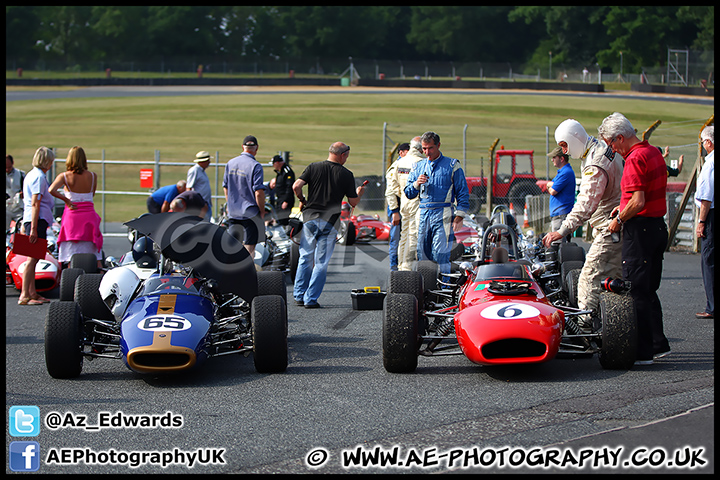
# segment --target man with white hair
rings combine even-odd
[[[701,266],[707,302],[704,312],[696,313],[696,318],[703,319],[714,319],[714,313],[714,126],[706,126],[701,133],[701,142],[708,154],[705,159],[699,178],[695,198],[696,205],[699,209],[696,236],[701,239],[701,249],[702,261]]]
[[[604,119],[598,130],[600,137],[616,152],[623,156],[625,163],[622,180],[620,205],[608,228],[611,232],[623,231],[622,254],[622,268],[623,278],[631,282],[630,295],[634,301],[637,314],[637,359],[634,365],[652,365],[654,360],[670,353],[669,341],[664,334],[662,305],[657,294],[662,278],[662,264],[669,233],[664,218],[667,211],[666,191],[667,187],[667,169],[663,156],[657,148],[639,139],[630,121],[622,113],[615,112]]]
[[[575,231],[579,227],[589,220],[593,236],[593,241],[588,251],[578,282],[578,307],[584,310],[597,310],[602,289],[601,282],[608,277],[618,278],[622,275],[621,258],[623,245],[619,242],[613,242],[611,234],[607,229],[612,211],[620,204],[621,180],[623,169],[623,158],[616,154],[602,141],[588,135],[580,123],[573,119],[566,119],[555,129],[555,138],[562,151],[572,157],[583,161],[581,168],[582,176],[578,195],[572,210],[567,215],[558,230],[548,233],[542,240],[546,247]],[[591,318],[581,318],[579,322],[581,327],[587,329],[591,327]]]
[[[417,136],[411,140],[408,153],[398,159],[388,171],[387,177],[386,198],[388,202],[388,207],[391,211],[393,224],[400,224],[400,238],[398,246],[398,270],[409,272],[412,268],[412,262],[416,260],[418,231],[417,216],[420,198],[408,199],[404,192],[408,177],[412,169],[417,162],[424,159],[422,151],[421,137]]]

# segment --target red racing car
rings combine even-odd
[[[634,364],[636,352],[636,333],[634,305],[630,295],[606,292],[601,295],[599,315],[594,315],[597,326],[590,332],[580,329],[576,320],[579,315],[591,315],[592,311],[585,311],[569,306],[566,295],[550,286],[561,284],[556,280],[548,280],[546,266],[522,258],[515,230],[503,224],[489,226],[485,231],[479,251],[474,262],[463,262],[455,273],[440,275],[436,264],[427,261],[419,262],[415,272],[391,272],[383,312],[383,363],[387,371],[397,373],[416,371],[419,356],[464,355],[473,363],[484,365],[528,364],[550,361],[560,353],[577,354],[598,354],[601,367],[608,369],[630,369]]]
[[[369,242],[374,240],[389,241],[391,223],[381,221],[378,215],[352,215],[352,209],[348,202],[342,202],[340,221],[338,229],[338,243],[344,245],[352,245],[358,242]]]
[[[54,225],[49,227],[47,232],[48,248],[45,258],[38,261],[35,271],[35,277],[36,289],[39,293],[51,290],[58,286],[60,280],[61,268],[57,259],[52,255],[51,251],[55,251],[56,228],[59,232],[59,228]],[[16,254],[12,252],[15,226],[14,222],[6,235],[6,286],[14,286],[17,290],[22,290],[22,276],[26,262],[28,257]]]

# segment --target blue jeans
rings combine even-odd
[[[328,265],[336,243],[337,232],[333,225],[321,219],[315,219],[304,223],[299,250],[300,256],[296,273],[293,295],[296,301],[302,300],[305,305],[316,304],[326,282]]]
[[[390,229],[389,236],[389,251],[390,269],[394,271],[398,271],[398,247],[400,239],[401,224],[396,225],[392,225]],[[388,210],[389,221],[392,222],[392,215]]]

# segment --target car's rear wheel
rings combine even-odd
[[[388,294],[385,299],[383,314],[383,331],[382,335],[383,353],[383,362],[385,370],[392,373],[406,373],[413,372],[417,368],[418,356],[418,304],[414,295],[397,293],[399,294]]]
[[[85,273],[97,273],[98,270],[97,265],[97,260],[95,254],[89,253],[84,253],[80,254],[74,254],[71,258],[69,265],[70,268],[78,268],[82,269]]]
[[[558,258],[561,263],[569,261],[577,261],[584,262],[585,258],[585,250],[579,245],[575,243],[570,242],[568,243],[562,243],[558,250]]]
[[[68,301],[50,302],[45,324],[45,360],[48,373],[55,378],[73,378],[79,376],[82,370],[83,363],[82,344],[82,316],[80,308],[76,302]]]
[[[114,316],[102,299],[100,295],[99,288],[103,275],[98,273],[86,273],[78,277],[75,283],[75,288],[74,292],[76,301],[79,305],[84,316],[101,320],[114,320]]]
[[[61,274],[59,288],[59,301],[72,301],[74,298],[74,291],[76,279],[85,272],[80,268],[65,268]]]
[[[295,241],[292,241],[290,247],[289,271],[292,282],[294,282],[298,266],[300,254],[299,251],[299,244],[295,243]]]
[[[633,299],[630,295],[605,292],[600,294],[599,309],[602,326],[601,347],[599,354],[599,360],[602,367],[606,369],[619,369],[626,370],[631,368],[636,360],[637,337],[636,313]]]
[[[437,285],[439,272],[439,267],[437,263],[429,260],[422,260],[417,262],[416,267],[416,271],[419,272],[423,279],[424,292],[437,289]]]
[[[287,290],[284,278],[284,273],[280,271],[257,271],[258,291],[258,296],[271,295],[279,295],[287,304]]]
[[[278,295],[255,296],[251,304],[251,316],[254,362],[256,371],[260,373],[277,373],[286,371],[288,361],[287,322],[286,306],[284,300]]]
[[[568,275],[572,270],[581,269],[583,268],[584,262],[582,261],[566,261],[560,264],[560,277],[562,289],[566,292],[568,292],[569,288],[567,283]]]
[[[572,307],[578,308],[578,285],[581,269],[573,269],[568,272],[566,276],[565,282],[567,287],[568,295],[569,302]]]
[[[390,294],[410,294],[415,297],[419,305],[423,305],[423,279],[421,273],[414,271],[391,271],[387,293]]]

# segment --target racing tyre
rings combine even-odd
[[[79,268],[66,268],[61,273],[59,289],[59,301],[72,301],[74,298],[74,290],[76,279],[85,272]]]
[[[437,285],[439,272],[439,266],[435,262],[428,260],[422,260],[417,262],[416,267],[416,271],[420,273],[423,279],[424,292],[437,289]]]
[[[283,272],[279,271],[257,271],[258,291],[258,296],[271,295],[277,295],[281,296],[284,302],[287,303],[287,295]]]
[[[75,283],[75,299],[79,306],[83,315],[95,319],[113,321],[114,317],[100,296],[99,287],[103,274],[83,274],[78,277]]]
[[[602,330],[601,340],[602,344],[599,354],[600,365],[605,369],[617,369],[626,370],[631,368],[636,360],[637,338],[637,331],[635,307],[631,296],[605,292],[600,295],[599,307]]]
[[[355,244],[356,240],[356,226],[352,221],[344,220],[340,222],[338,230],[338,239],[337,243],[342,245],[351,246]]]
[[[567,261],[579,261],[584,262],[585,258],[585,250],[580,246],[574,243],[562,243],[559,248],[558,253],[558,258],[561,264]]]
[[[423,279],[421,273],[414,271],[391,271],[390,276],[387,294],[412,294],[416,299],[418,305],[424,305],[424,300]]]
[[[288,362],[287,321],[286,306],[284,300],[278,295],[255,296],[251,304],[251,316],[254,362],[256,371],[260,373],[280,373],[286,370]]]
[[[560,278],[562,289],[566,292],[570,291],[567,282],[568,275],[570,271],[583,268],[584,262],[582,261],[567,261],[560,264]]]
[[[50,302],[45,324],[45,360],[48,373],[54,378],[73,378],[79,376],[82,370],[83,361],[82,346],[82,316],[80,308],[76,302],[68,301]]]
[[[412,294],[388,294],[384,300],[382,341],[383,349],[383,364],[386,371],[393,373],[407,373],[416,371],[418,360],[418,303]]]
[[[69,265],[70,268],[78,268],[82,269],[85,273],[97,273],[97,260],[95,254],[89,253],[84,253],[80,254],[74,254],[71,258]]]
[[[294,283],[299,261],[300,254],[299,251],[299,245],[293,241],[290,248],[289,271],[290,277],[293,283]]]
[[[465,247],[463,243],[458,242],[454,242],[451,249],[450,260],[452,262],[459,259],[464,255],[465,251]]]
[[[572,307],[578,308],[578,299],[577,295],[578,291],[578,282],[581,270],[582,269],[573,269],[568,272],[565,281],[567,288],[569,302]]]

